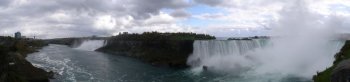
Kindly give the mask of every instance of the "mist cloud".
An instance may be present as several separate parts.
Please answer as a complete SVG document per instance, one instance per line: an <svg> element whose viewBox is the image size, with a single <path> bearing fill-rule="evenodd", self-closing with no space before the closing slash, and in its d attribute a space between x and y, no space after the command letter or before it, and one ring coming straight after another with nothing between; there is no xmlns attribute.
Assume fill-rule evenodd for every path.
<svg viewBox="0 0 350 82"><path fill-rule="evenodd" d="M203 42L197 41L194 46L195 50L193 55L189 57L189 64L193 66L195 71L203 66L209 67L210 71L227 74L231 74L233 76L237 76L240 78L228 77L229 80L239 81L244 80L241 82L266 82L264 81L273 82L283 82L283 79L290 77L304 78L309 79L319 71L321 71L332 65L334 60L334 56L340 49L342 47L343 41L337 38L340 28L347 28L345 24L347 17L343 15L336 14L328 15L324 15L314 11L310 5L313 5L313 2L301 0L296 0L290 1L283 2L284 5L281 10L277 12L278 16L278 21L269 23L268 26L272 28L270 32L271 37L264 47L254 46L259 47L243 54L241 53L236 53L240 50L246 50L250 48L250 45L259 44L265 44L264 41L256 40L252 40L252 43L248 43L250 41L245 41L249 44L235 40L222 42L218 41L214 42ZM200 43L207 43L202 45L197 45ZM236 42L243 45L240 45L235 44ZM222 49L220 50L214 50L216 49ZM242 69L248 69L243 71Z"/></svg>

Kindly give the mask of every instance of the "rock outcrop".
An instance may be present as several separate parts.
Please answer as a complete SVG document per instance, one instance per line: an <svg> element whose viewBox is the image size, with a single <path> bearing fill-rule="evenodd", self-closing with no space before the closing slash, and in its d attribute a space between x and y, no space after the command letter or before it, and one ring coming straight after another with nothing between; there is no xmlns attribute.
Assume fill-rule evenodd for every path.
<svg viewBox="0 0 350 82"><path fill-rule="evenodd" d="M0 37L0 82L49 82L49 78L50 78L52 74L42 69L37 68L33 66L30 62L29 62L24 58L28 55L27 54L35 52L42 47L46 45L43 41L39 40L16 39L9 37Z"/></svg>
<svg viewBox="0 0 350 82"><path fill-rule="evenodd" d="M333 70L331 76L331 82L350 82L350 59L346 59L348 60L341 61Z"/></svg>
<svg viewBox="0 0 350 82"><path fill-rule="evenodd" d="M1 69L0 67L1 72L0 82L49 82L49 78L52 77L51 74L41 69L35 67L29 62L25 59L24 58L21 54L17 53L9 53L1 56L4 57L1 61L0 66L1 64Z"/></svg>
<svg viewBox="0 0 350 82"><path fill-rule="evenodd" d="M318 74L314 76L313 79L316 82L350 82L350 41L346 41L344 45L340 51L335 56L335 61L333 62L333 66L332 66L321 72L317 73Z"/></svg>

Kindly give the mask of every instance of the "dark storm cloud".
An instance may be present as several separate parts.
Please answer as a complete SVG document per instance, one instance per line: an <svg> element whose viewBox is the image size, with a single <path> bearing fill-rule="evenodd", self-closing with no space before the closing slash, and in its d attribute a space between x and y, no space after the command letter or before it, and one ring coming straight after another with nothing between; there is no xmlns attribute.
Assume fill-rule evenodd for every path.
<svg viewBox="0 0 350 82"><path fill-rule="evenodd" d="M141 25L142 21L147 19L151 17L151 15L158 15L162 9L182 9L192 5L185 0L0 0L0 34L5 34L9 35L15 31L22 31L27 32L23 34L37 33L37 36L41 36L44 38L60 37L75 36L84 36L96 34L97 35L109 35L113 34L113 30L101 30L94 26L95 20L99 17L105 15L109 15L116 19L127 16L132 16L133 22L137 25ZM47 33L49 35L43 35Z"/></svg>
<svg viewBox="0 0 350 82"><path fill-rule="evenodd" d="M224 2L224 0L193 0L196 2L202 4L210 5L211 6L215 6L222 5Z"/></svg>
<svg viewBox="0 0 350 82"><path fill-rule="evenodd" d="M149 14L158 14L159 13L158 11L165 8L166 9L179 9L187 7L191 6L190 5L189 3L183 0L132 0L132 3L136 3L134 4L135 6L131 8L137 12L132 14L132 15L136 17L134 18L148 18L150 16ZM146 14L144 13L150 13L148 14Z"/></svg>
<svg viewBox="0 0 350 82"><path fill-rule="evenodd" d="M177 17L184 18L192 16L191 15L191 14L182 9L178 9L180 10L176 10L171 13L172 16Z"/></svg>
<svg viewBox="0 0 350 82"><path fill-rule="evenodd" d="M8 6L11 2L13 0L0 0L0 8L3 7L4 7Z"/></svg>

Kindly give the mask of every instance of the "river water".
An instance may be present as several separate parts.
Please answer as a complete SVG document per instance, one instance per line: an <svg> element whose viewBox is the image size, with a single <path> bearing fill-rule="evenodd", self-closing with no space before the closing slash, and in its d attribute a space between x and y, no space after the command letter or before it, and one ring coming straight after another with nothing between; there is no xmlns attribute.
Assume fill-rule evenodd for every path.
<svg viewBox="0 0 350 82"><path fill-rule="evenodd" d="M64 45L56 45L52 44L42 49L38 52L29 55L26 59L31 62L35 66L44 69L47 71L52 71L56 73L55 78L50 81L55 82L311 82L311 78L307 78L296 76L297 74L289 73L290 66L282 67L273 67L279 64L267 64L268 68L261 69L259 65L264 65L265 62L260 63L259 61L256 65L256 61L260 58L253 58L261 56L257 55L249 55L249 53L257 49L262 49L266 44L266 40L252 40L250 41L195 41L194 46L194 53L190 56L188 64L191 65L191 68L179 70L161 67L155 67L135 59L123 56L107 54L96 52L94 50L104 45L104 41L86 41L76 48L72 48ZM329 49L324 52L330 52L326 58L333 58L332 54L335 54L342 47L342 42L336 42L336 44L326 45ZM208 71L203 71L202 66L208 66ZM263 54L264 58L272 58L265 54ZM276 69L278 70L270 72L265 70ZM333 61L331 60L325 63L330 63ZM305 68L305 66L301 66L300 68ZM292 65L288 63L284 65ZM248 52L248 55L244 54ZM297 72L302 72L297 70Z"/></svg>
<svg viewBox="0 0 350 82"><path fill-rule="evenodd" d="M180 82L178 81L187 82L194 82L213 81L215 77L213 74L205 74L197 75L189 70L176 70L165 68L154 67L137 60L131 58L120 56L101 53L92 51L88 51L76 49L61 45L50 45L43 48L40 52L29 55L27 58L31 63L37 67L43 68L48 71L53 71L57 73L56 77L50 81L54 82Z"/></svg>

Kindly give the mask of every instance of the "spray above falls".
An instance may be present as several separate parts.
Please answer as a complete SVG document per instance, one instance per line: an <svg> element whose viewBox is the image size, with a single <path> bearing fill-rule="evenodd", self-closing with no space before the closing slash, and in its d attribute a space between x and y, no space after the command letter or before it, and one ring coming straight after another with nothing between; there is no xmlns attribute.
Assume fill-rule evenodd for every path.
<svg viewBox="0 0 350 82"><path fill-rule="evenodd" d="M344 42L334 37L337 35L337 30L342 24L340 17L334 16L321 16L309 11L306 4L302 1L296 1L286 5L280 12L280 16L278 22L271 23L270 27L273 29L270 31L271 39L263 46L248 46L257 44L260 42L255 42L251 43L247 42L243 43L239 43L232 41L228 41L223 43L219 41L204 42L202 41L196 41L194 45L194 53L189 58L187 63L195 69L202 68L204 65L210 71L222 73L229 73L247 78L260 78L269 77L266 81L270 81L274 78L273 82L280 79L276 77L281 77L289 76L305 78L309 79L319 71L321 71L332 65L334 55L339 51ZM239 45L247 45L248 49ZM223 49L222 46L223 46L230 49ZM245 53L241 53L243 49ZM205 54L201 52L207 52ZM270 77L271 76L277 76L275 77ZM216 48L217 46L221 47Z"/></svg>
<svg viewBox="0 0 350 82"><path fill-rule="evenodd" d="M82 50L90 51L94 51L104 46L105 46L106 42L105 40L84 40L80 45L75 48L75 49Z"/></svg>
<svg viewBox="0 0 350 82"><path fill-rule="evenodd" d="M266 40L262 39L255 39L251 40L201 40L195 41L193 45L194 49L193 53L189 58L187 63L193 66L203 66L206 64L211 63L211 61L207 61L214 59L211 57L218 56L228 56L233 55L244 56L246 53L251 52L255 49L258 48L262 48L265 44L266 46L267 38Z"/></svg>

